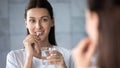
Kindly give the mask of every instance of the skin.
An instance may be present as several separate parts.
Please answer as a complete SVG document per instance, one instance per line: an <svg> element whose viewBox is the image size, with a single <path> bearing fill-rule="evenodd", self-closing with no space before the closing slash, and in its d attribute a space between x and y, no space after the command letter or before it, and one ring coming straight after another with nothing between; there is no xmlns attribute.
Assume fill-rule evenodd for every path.
<svg viewBox="0 0 120 68"><path fill-rule="evenodd" d="M75 67L78 68L89 68L91 63L92 58L95 52L97 46L98 36L98 20L99 22L98 18L99 20L97 13L93 12L91 12L88 10L86 10L86 31L88 35L88 38L86 38L80 41L76 47L74 48L72 53L74 61L75 61Z"/></svg>
<svg viewBox="0 0 120 68"><path fill-rule="evenodd" d="M26 27L28 30L30 34L25 38L23 42L26 52L26 54L27 54L25 63L24 68L32 68L32 61L33 57L38 57L36 58L42 59L40 50L42 46L43 47L52 47L52 44L51 46L48 40L48 37L51 27L55 26L54 25L54 19L51 19L51 18L48 11L46 10L48 9L42 8L31 8L33 9L29 9L27 12L27 17L25 21ZM66 67L63 56L62 55L62 54L57 51L51 51L49 57L48 55L46 59L49 61L50 64L56 64L60 67L58 68L66 68ZM40 32L42 33L38 35L35 33Z"/></svg>

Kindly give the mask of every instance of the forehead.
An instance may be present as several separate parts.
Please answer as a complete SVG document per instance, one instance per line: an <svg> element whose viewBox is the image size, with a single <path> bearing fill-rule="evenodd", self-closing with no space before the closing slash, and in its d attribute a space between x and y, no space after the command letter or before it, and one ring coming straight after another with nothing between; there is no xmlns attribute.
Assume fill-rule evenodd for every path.
<svg viewBox="0 0 120 68"><path fill-rule="evenodd" d="M27 17L39 17L48 16L49 17L50 16L48 10L44 8L31 8L33 9L29 9L27 12Z"/></svg>

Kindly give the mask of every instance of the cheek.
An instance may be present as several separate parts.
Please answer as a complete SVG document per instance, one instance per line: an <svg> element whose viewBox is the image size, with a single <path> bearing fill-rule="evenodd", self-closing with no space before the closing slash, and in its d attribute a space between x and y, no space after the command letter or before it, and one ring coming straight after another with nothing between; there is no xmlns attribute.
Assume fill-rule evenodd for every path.
<svg viewBox="0 0 120 68"><path fill-rule="evenodd" d="M86 23L86 29L88 36L92 41L96 43L97 38L98 36L97 29L95 25L95 23L94 25L92 21L90 21Z"/></svg>
<svg viewBox="0 0 120 68"><path fill-rule="evenodd" d="M86 30L89 38L90 37L92 40L96 35L96 29L92 21L90 20L89 19L86 23Z"/></svg>
<svg viewBox="0 0 120 68"><path fill-rule="evenodd" d="M51 28L50 25L46 25L45 28L45 29L48 34Z"/></svg>
<svg viewBox="0 0 120 68"><path fill-rule="evenodd" d="M91 33L92 33L90 25L87 23L86 26L86 31L89 37L90 35L91 37Z"/></svg>
<svg viewBox="0 0 120 68"><path fill-rule="evenodd" d="M44 23L40 25L42 25L42 26L45 30L49 30L51 26L50 23Z"/></svg>
<svg viewBox="0 0 120 68"><path fill-rule="evenodd" d="M95 24L92 20L91 16L89 15L87 15L86 18L86 29L87 33L89 36L93 35L93 34L95 30L95 29L94 26L95 28L94 24Z"/></svg>
<svg viewBox="0 0 120 68"><path fill-rule="evenodd" d="M34 29L34 25L28 25L27 27L30 33L32 33Z"/></svg>
<svg viewBox="0 0 120 68"><path fill-rule="evenodd" d="M90 20L87 18L86 19L86 30L89 35L91 32L91 24L92 24Z"/></svg>

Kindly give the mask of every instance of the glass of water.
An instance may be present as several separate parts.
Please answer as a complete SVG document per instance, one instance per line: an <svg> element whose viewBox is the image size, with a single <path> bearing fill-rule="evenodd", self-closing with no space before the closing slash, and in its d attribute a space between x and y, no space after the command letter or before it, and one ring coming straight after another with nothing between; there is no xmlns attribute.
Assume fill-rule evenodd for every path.
<svg viewBox="0 0 120 68"><path fill-rule="evenodd" d="M46 58L48 56L50 56L50 51L53 51L57 49L54 47L42 47L41 50L42 62L43 65L49 65L49 63Z"/></svg>

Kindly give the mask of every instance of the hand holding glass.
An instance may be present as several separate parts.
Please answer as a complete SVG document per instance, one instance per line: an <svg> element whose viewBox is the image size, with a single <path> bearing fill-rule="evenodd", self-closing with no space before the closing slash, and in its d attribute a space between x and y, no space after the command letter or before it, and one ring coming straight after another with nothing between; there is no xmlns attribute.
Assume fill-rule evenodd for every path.
<svg viewBox="0 0 120 68"><path fill-rule="evenodd" d="M49 56L51 56L50 51L55 51L57 49L54 47L42 47L41 50L42 62L43 65L49 65L49 63L46 58Z"/></svg>

